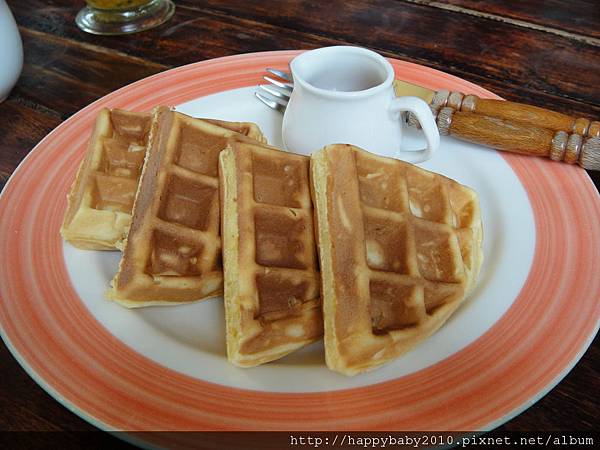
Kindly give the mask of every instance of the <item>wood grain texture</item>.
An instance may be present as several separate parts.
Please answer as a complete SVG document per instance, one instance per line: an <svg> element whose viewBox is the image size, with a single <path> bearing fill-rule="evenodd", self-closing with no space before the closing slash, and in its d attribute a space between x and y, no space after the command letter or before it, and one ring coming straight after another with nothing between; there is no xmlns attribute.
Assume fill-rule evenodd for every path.
<svg viewBox="0 0 600 450"><path fill-rule="evenodd" d="M11 94L43 106L54 111L64 119L105 94L128 84L133 80L144 78L164 70L165 66L136 59L90 46L84 46L72 40L51 36L24 28L21 28L25 57L24 67L19 82Z"/></svg>
<svg viewBox="0 0 600 450"><path fill-rule="evenodd" d="M450 107L443 107L437 112L436 120L440 135L450 135L459 139L496 149L525 155L552 158L552 160L571 164L578 164L583 168L596 171L600 169L600 141L599 137L585 138L580 134L558 131L521 122L470 112L463 112Z"/></svg>
<svg viewBox="0 0 600 450"><path fill-rule="evenodd" d="M468 112L456 112L449 117L449 134L464 140L485 145L496 149L535 156L549 156L554 132L545 128L527 126L494 117L490 117Z"/></svg>
<svg viewBox="0 0 600 450"><path fill-rule="evenodd" d="M26 102L11 94L8 100L0 104L0 135L2 139L0 146L0 188L1 190L19 163L40 140L53 129L60 124L61 120L54 112L37 107L35 103Z"/></svg>
<svg viewBox="0 0 600 450"><path fill-rule="evenodd" d="M465 97L460 110L463 111L473 112L481 115L500 118L524 123L557 131L576 132L583 135L588 135L591 123L589 119L579 118L573 117L546 109L514 102L483 99L471 95ZM597 126L593 126L591 136L595 136L597 131L600 132Z"/></svg>
<svg viewBox="0 0 600 450"><path fill-rule="evenodd" d="M41 8L38 0L10 2L20 26L96 46L105 46L124 54L146 59L167 66L180 65L209 58L247 52L304 48L341 44L354 44L367 46L388 56L412 61L451 73L479 84L508 99L541 106L552 104L554 110L574 115L600 117L600 92L594 88L600 81L600 62L598 48L546 33L422 5L381 0L361 1L281 1L269 0L258 2L230 1L183 0L177 2L177 9L173 20L157 29L126 37L84 36L72 21L79 6L67 0L46 1ZM566 66L578 73L576 81L564 76ZM580 56L577 61L570 56L575 52ZM582 107L581 101L589 105Z"/></svg>
<svg viewBox="0 0 600 450"><path fill-rule="evenodd" d="M600 47L594 43L600 36L600 18L597 1L526 0L518 2L451 0L438 3L461 7L454 11L425 2L369 0L301 1L259 1L176 0L177 10L173 19L159 28L130 36L107 37L84 34L72 22L83 2L66 0L8 0L22 33L25 50L25 65L22 77L7 101L0 104L0 188L4 184L19 162L50 130L84 106L117 88L168 68L210 58L257 51L309 48L338 44L349 44L369 47L387 56L403 59L445 71L474 82L508 99L548 108L572 116L600 118ZM108 435L96 434L93 440L70 432L90 432L95 429L55 401L32 381L4 347L0 345L0 372L3 382L0 392L0 430L65 430L70 433L18 435L8 448L47 448L56 440L63 449L90 446L125 448L129 446ZM600 357L598 338L566 378L533 406L500 427L498 431L595 430L600 412L597 400L600 389L597 362ZM596 186L600 186L600 172L589 172ZM477 15L460 8L491 14L497 17Z"/></svg>
<svg viewBox="0 0 600 450"><path fill-rule="evenodd" d="M561 0L521 0L508 2L504 0L444 0L444 3L470 9L481 12L494 14L503 18L523 21L532 24L538 25L550 31L555 30L562 30L588 37L600 38L600 29L598 25L598 18L600 14L600 3L596 0L581 0L573 2Z"/></svg>
<svg viewBox="0 0 600 450"><path fill-rule="evenodd" d="M245 18L309 33L352 42L347 36L355 36L355 41L390 56L419 61L436 68L470 79L476 74L485 73L486 77L516 88L554 94L597 104L600 94L595 87L600 79L600 59L597 47L547 33L482 18L413 3L396 2L392 5L385 0L357 1L334 0L329 2L311 1L293 2L285 8L285 14L281 14L281 1L267 0L253 3L241 0L223 2L216 0L183 0L179 3L184 7L210 9L223 13L240 14ZM565 75L563 64L577 67L577 79ZM581 57L579 64L570 57L574 51Z"/></svg>

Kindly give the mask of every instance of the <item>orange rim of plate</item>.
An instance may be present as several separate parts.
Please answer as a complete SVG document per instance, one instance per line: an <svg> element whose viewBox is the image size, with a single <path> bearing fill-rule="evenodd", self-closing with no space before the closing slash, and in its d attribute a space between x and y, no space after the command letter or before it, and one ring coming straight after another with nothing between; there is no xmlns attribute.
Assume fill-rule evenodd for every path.
<svg viewBox="0 0 600 450"><path fill-rule="evenodd" d="M265 67L284 68L299 51L279 51L231 56L172 69L124 87L84 108L45 137L15 171L0 198L0 260L0 323L5 342L27 372L56 399L94 425L110 430L481 430L493 428L532 404L564 377L582 355L596 333L600 314L600 260L597 256L600 245L600 198L584 169L542 159L507 154L503 155L526 189L535 217L536 242L534 258L527 280L511 307L488 331L464 349L427 368L390 381L359 388L318 393L276 393L230 388L184 375L138 354L107 331L90 313L72 287L64 260L59 228L66 205L65 197L83 155L95 116L103 106L143 111L159 104L175 105L217 92L259 84ZM494 94L466 81L429 68L391 59L398 78L433 88L445 88L497 99Z"/></svg>

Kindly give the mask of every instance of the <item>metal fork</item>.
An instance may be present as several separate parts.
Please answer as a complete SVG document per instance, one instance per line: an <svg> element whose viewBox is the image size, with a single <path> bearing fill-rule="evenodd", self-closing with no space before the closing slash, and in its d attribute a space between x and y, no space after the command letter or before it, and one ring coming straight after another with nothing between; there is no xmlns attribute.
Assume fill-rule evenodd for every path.
<svg viewBox="0 0 600 450"><path fill-rule="evenodd" d="M255 95L259 100L267 106L273 109L283 113L287 106L291 94L293 90L293 80L290 74L284 71L271 68L266 68L266 71L285 81L278 80L267 76L263 76L264 80L270 83L269 85L259 85Z"/></svg>

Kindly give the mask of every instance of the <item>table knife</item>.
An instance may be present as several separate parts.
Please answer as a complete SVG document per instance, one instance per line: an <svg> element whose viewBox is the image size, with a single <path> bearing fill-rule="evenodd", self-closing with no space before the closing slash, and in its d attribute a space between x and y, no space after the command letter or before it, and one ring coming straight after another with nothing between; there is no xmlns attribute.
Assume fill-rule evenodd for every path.
<svg viewBox="0 0 600 450"><path fill-rule="evenodd" d="M426 101L434 111L444 107L450 107L458 111L471 112L490 117L494 117L524 123L557 131L564 131L590 137L600 137L600 121L594 121L584 118L577 118L564 114L538 107L509 101L490 99L483 99L474 95L468 95L458 92L451 92L447 90L433 90L399 80L394 80L394 87L397 96L403 96L410 95L419 97Z"/></svg>
<svg viewBox="0 0 600 450"><path fill-rule="evenodd" d="M570 116L533 106L499 100L482 99L476 96L442 90L436 91L395 79L394 85L397 96L412 95L423 99L429 104L441 134L453 136L460 139L501 150L530 155L546 157L571 164L578 164L588 170L600 170L600 122ZM418 126L418 121L410 114L406 117L409 125Z"/></svg>

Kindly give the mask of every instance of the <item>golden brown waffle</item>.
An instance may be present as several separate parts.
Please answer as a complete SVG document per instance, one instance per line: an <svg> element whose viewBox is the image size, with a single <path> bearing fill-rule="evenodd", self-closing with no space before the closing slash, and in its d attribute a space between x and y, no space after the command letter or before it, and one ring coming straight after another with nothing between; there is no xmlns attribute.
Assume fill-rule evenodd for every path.
<svg viewBox="0 0 600 450"><path fill-rule="evenodd" d="M99 113L86 155L80 166L75 180L67 197L68 205L61 230L62 237L74 246L85 249L107 250L114 249L123 238L131 220L131 211L145 154L150 124L150 114L129 112L116 109L110 110L105 108Z"/></svg>
<svg viewBox="0 0 600 450"><path fill-rule="evenodd" d="M183 303L213 297L222 294L222 280L221 247L219 225L218 156L231 137L246 138L234 131L172 111L165 107L159 107L154 111L147 154L133 211L133 217L118 271L108 297L128 307Z"/></svg>
<svg viewBox="0 0 600 450"><path fill-rule="evenodd" d="M349 145L330 145L312 155L311 174L316 214L321 268L326 361L330 369L349 375L372 369L408 351L438 329L458 307L474 286L482 261L482 226L477 194L472 190L450 179L403 162L374 155Z"/></svg>
<svg viewBox="0 0 600 450"><path fill-rule="evenodd" d="M84 161L80 166L75 180L68 195L68 205L61 231L63 238L75 246L83 249L110 250L121 247L130 224L133 204L144 160L150 127L151 117L150 113L139 113L105 108L99 113ZM260 141L264 141L262 134L256 125L249 123L228 122L216 120L206 120L225 128L239 132Z"/></svg>
<svg viewBox="0 0 600 450"><path fill-rule="evenodd" d="M230 147L220 154L220 175L222 207L223 251L225 279L225 301L228 357L231 362L242 367L250 367L277 359L322 336L322 320L313 225L313 213L309 185L309 160L305 157L246 142L232 142Z"/></svg>

